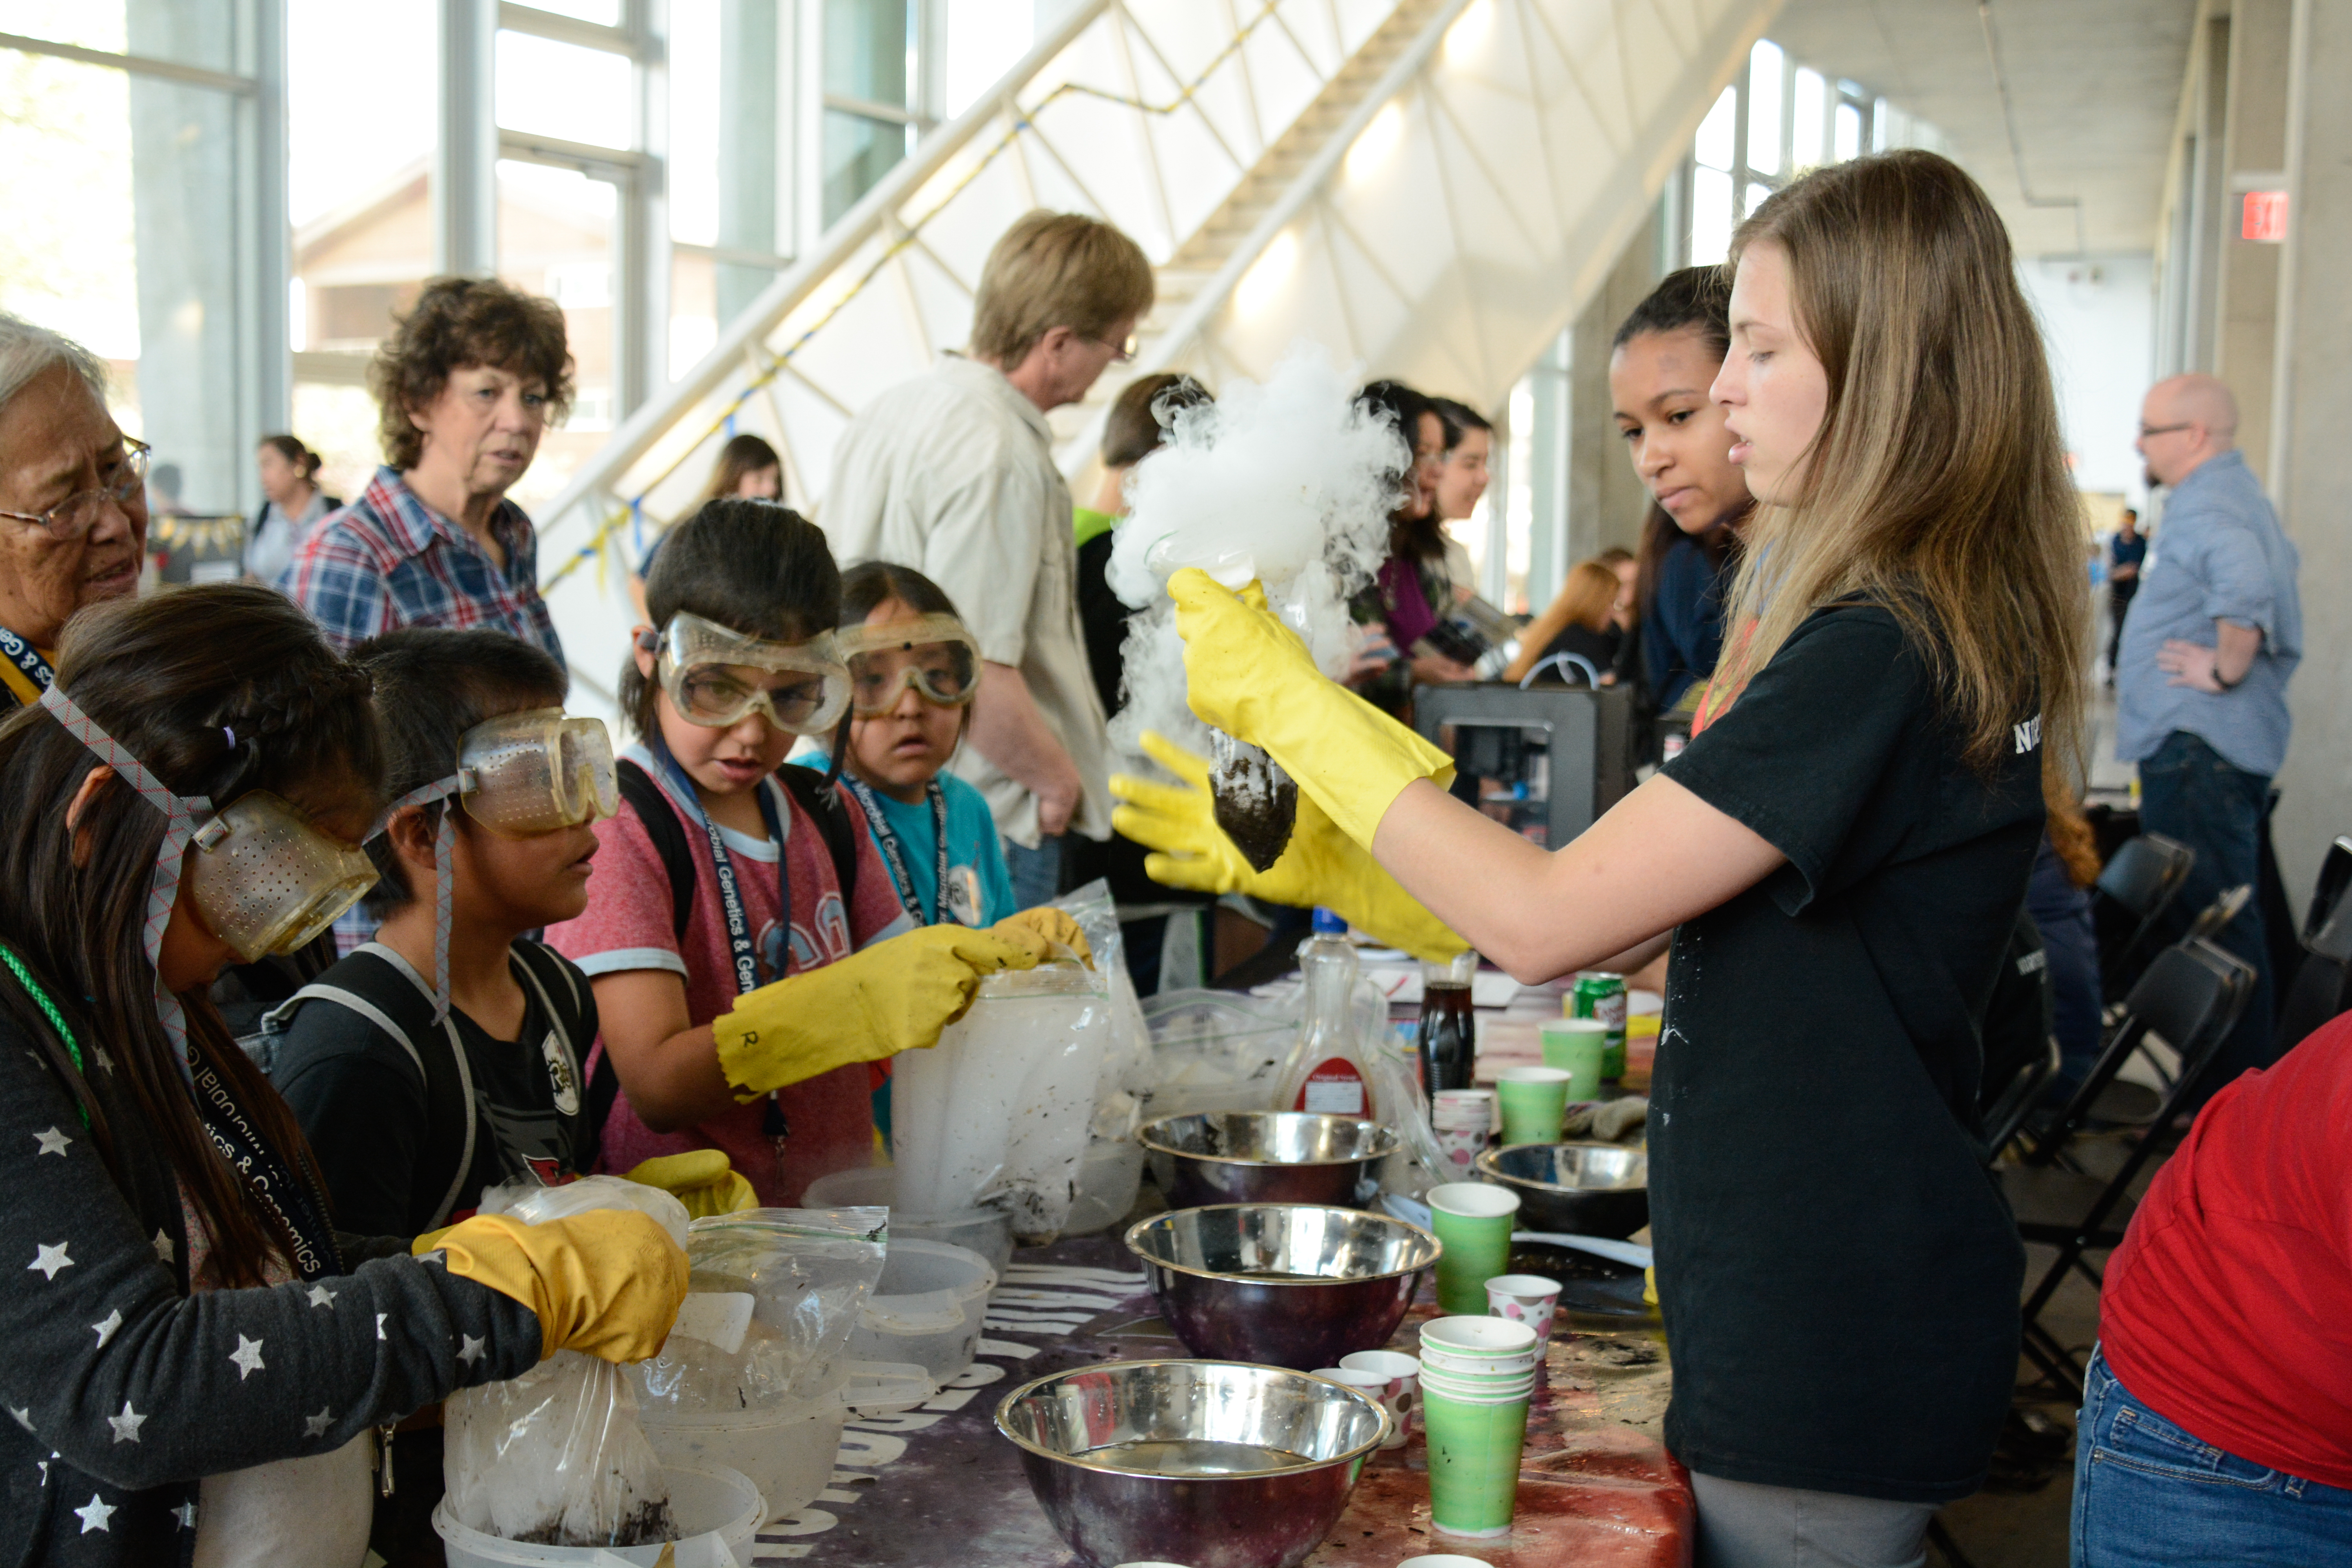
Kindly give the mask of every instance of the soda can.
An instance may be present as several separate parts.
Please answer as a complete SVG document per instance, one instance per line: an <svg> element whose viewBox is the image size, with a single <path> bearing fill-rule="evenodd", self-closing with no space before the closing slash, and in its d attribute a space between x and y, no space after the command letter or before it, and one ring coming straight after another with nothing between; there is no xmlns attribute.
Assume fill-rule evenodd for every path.
<svg viewBox="0 0 2352 1568"><path fill-rule="evenodd" d="M1607 1026L1601 1078L1604 1083L1617 1083L1622 1079L1626 1067L1627 989L1622 975L1603 972L1580 972L1569 999L1569 1016L1601 1019Z"/></svg>

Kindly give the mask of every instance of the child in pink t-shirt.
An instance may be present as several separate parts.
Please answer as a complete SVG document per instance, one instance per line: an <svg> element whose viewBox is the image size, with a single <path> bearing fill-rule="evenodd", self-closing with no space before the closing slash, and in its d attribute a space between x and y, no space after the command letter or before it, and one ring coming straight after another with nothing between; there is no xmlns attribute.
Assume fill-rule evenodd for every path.
<svg viewBox="0 0 2352 1568"><path fill-rule="evenodd" d="M595 826L601 844L585 913L546 932L548 942L592 978L606 1054L621 1088L603 1130L603 1166L621 1171L649 1156L716 1146L751 1180L764 1205L795 1205L811 1180L872 1160L871 1062L932 1043L966 1005L983 973L1030 964L1076 930L1055 910L1031 911L985 930L915 926L902 910L857 804L817 774L787 785L776 774L797 734L829 734L847 717L849 677L832 648L840 579L821 531L787 508L730 499L709 503L666 539L646 588L649 616L621 676L620 699L638 742L623 753L625 800L618 816ZM671 866L691 866L692 893L680 926ZM835 862L835 842L856 858L847 897Z"/></svg>

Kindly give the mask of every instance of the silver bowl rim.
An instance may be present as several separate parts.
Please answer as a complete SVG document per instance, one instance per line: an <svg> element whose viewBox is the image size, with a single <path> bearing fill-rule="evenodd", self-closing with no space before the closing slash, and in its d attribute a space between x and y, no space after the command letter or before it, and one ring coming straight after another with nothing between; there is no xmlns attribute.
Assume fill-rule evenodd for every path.
<svg viewBox="0 0 2352 1568"><path fill-rule="evenodd" d="M1129 1251L1150 1265L1192 1277L1240 1284L1286 1288L1365 1284L1393 1279L1433 1268L1443 1254L1444 1245L1433 1231L1389 1215L1337 1205L1269 1203L1203 1205L1191 1208L1163 1211L1134 1223L1121 1237ZM1379 1274L1340 1277L1307 1276L1277 1279L1251 1278L1167 1261L1142 1249L1137 1239L1146 1230L1182 1215L1225 1210L1258 1210L1262 1209L1309 1209L1374 1220L1413 1234L1429 1247L1427 1259Z"/></svg>
<svg viewBox="0 0 2352 1568"><path fill-rule="evenodd" d="M1402 1147L1402 1136L1393 1129L1364 1117L1344 1117L1327 1113L1262 1111L1196 1111L1161 1118L1141 1124L1135 1137L1150 1152L1208 1163L1259 1168L1310 1170L1360 1163L1387 1157ZM1263 1117L1287 1115L1312 1115L1373 1127L1376 1141L1386 1139L1386 1145L1373 1152L1335 1160L1298 1161L1265 1160L1206 1153L1154 1140L1152 1131L1174 1121L1210 1115Z"/></svg>
<svg viewBox="0 0 2352 1568"><path fill-rule="evenodd" d="M1376 1451L1391 1432L1394 1420L1383 1404L1360 1389L1294 1369L1256 1363L1170 1357L1089 1363L1044 1374L1012 1390L1000 1400L992 1420L999 1434L1026 1452L1095 1473L1175 1482L1240 1481L1317 1471L1350 1462ZM1018 1434L1008 1425L1008 1414L1016 1403L1043 1386L1087 1372L1161 1365L1234 1367L1307 1379L1352 1396L1372 1407L1380 1422L1372 1439L1337 1456L1292 1465L1220 1476L1174 1477L1157 1471L1112 1465L1047 1448Z"/></svg>
<svg viewBox="0 0 2352 1568"><path fill-rule="evenodd" d="M1646 1153L1645 1150L1635 1149L1626 1145L1591 1141L1564 1140L1554 1142L1534 1142L1498 1147L1482 1152L1474 1162L1475 1167L1486 1178L1499 1184L1520 1186L1544 1193L1572 1196L1587 1196L1594 1194L1647 1193L1647 1180L1639 1184L1602 1187L1577 1187L1517 1175L1499 1169L1499 1157L1520 1149L1571 1147L1606 1149L1630 1153Z"/></svg>

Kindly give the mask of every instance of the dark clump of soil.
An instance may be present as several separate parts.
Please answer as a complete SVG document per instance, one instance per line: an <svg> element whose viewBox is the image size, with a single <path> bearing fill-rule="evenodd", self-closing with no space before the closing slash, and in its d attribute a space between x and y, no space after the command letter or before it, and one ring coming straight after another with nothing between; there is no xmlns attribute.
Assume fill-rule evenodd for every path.
<svg viewBox="0 0 2352 1568"><path fill-rule="evenodd" d="M1214 820L1256 871L1265 872L1276 863L1289 841L1296 821L1297 793L1296 783L1263 751L1217 735L1211 777Z"/></svg>
<svg viewBox="0 0 2352 1568"><path fill-rule="evenodd" d="M593 1540L562 1530L560 1520L513 1538L522 1542L579 1548L596 1547L630 1547L660 1544L675 1538L676 1529L667 1500L648 1500L620 1521L610 1540Z"/></svg>

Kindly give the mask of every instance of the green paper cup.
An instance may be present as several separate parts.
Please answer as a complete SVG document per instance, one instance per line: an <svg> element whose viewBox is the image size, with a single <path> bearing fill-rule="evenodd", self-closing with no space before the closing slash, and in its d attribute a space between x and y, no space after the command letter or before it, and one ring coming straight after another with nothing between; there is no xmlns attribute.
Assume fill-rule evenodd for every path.
<svg viewBox="0 0 2352 1568"><path fill-rule="evenodd" d="M1436 1352L1447 1356L1467 1359L1509 1360L1539 1354L1538 1336L1528 1325L1489 1316L1465 1314L1430 1320L1422 1326L1420 1337L1424 1352ZM1484 1280L1481 1284L1483 1304Z"/></svg>
<svg viewBox="0 0 2352 1568"><path fill-rule="evenodd" d="M1432 1187L1424 1196L1432 1210L1432 1225L1443 1248L1438 1264L1436 1291L1440 1308L1452 1314L1483 1314L1486 1309L1486 1280L1507 1270L1510 1239L1519 1202L1518 1195L1500 1187L1478 1183L1457 1183Z"/></svg>
<svg viewBox="0 0 2352 1568"><path fill-rule="evenodd" d="M1550 1067L1522 1066L1505 1068L1497 1075L1496 1087L1502 1114L1504 1144L1508 1145L1529 1143L1559 1143L1572 1077L1571 1072Z"/></svg>
<svg viewBox="0 0 2352 1568"><path fill-rule="evenodd" d="M1561 1018L1545 1020L1538 1027L1545 1065L1570 1075L1565 1101L1572 1103L1598 1099L1609 1026L1598 1018ZM1557 1142L1557 1129L1553 1135L1529 1142ZM1507 1136L1506 1142L1517 1142Z"/></svg>
<svg viewBox="0 0 2352 1568"><path fill-rule="evenodd" d="M1528 1396L1524 1393L1507 1398L1465 1397L1424 1385L1423 1402L1433 1529L1447 1535L1490 1539L1507 1533L1512 1518L1528 1416Z"/></svg>

